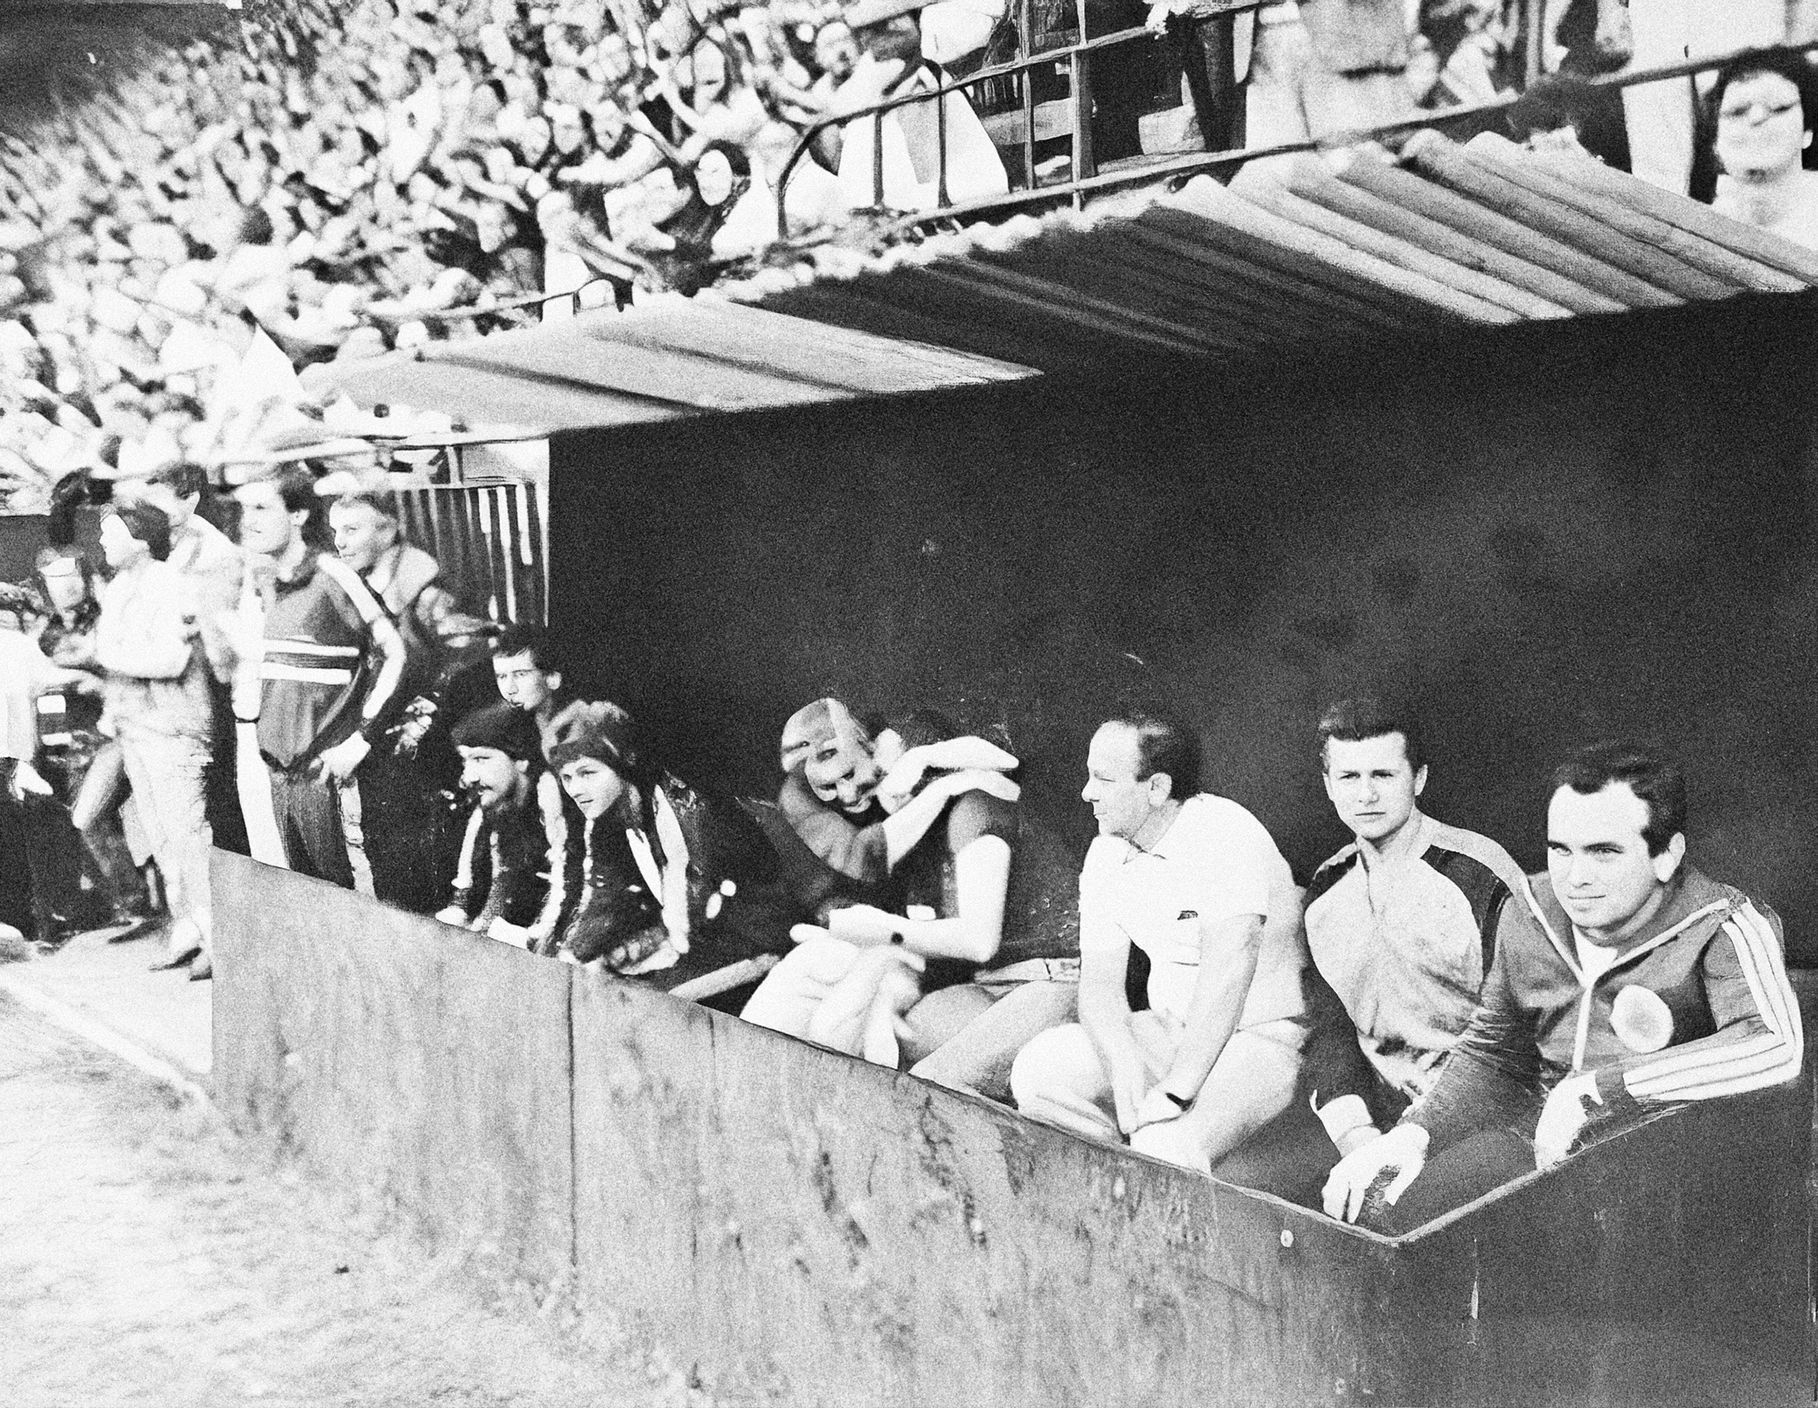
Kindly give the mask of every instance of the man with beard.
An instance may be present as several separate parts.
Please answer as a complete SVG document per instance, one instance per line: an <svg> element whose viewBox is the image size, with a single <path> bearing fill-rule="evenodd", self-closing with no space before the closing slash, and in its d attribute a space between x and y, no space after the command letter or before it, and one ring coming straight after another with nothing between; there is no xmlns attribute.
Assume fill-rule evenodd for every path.
<svg viewBox="0 0 1818 1408"><path fill-rule="evenodd" d="M567 832L554 779L544 770L540 740L527 714L501 702L472 712L455 726L452 739L462 761L461 787L476 803L468 821L450 903L435 917L518 947L542 950L553 936L563 903L562 879Z"/></svg>

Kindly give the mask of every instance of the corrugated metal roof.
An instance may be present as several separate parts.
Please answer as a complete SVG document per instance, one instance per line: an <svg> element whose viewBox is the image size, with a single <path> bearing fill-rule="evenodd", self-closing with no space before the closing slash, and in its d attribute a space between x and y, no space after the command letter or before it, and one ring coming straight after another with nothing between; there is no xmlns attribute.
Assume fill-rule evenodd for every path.
<svg viewBox="0 0 1818 1408"><path fill-rule="evenodd" d="M1128 197L1091 208L940 236L860 266L844 250L762 275L725 291L736 299L823 323L971 351L1055 372L1129 364L1130 358L1227 362L1295 349L1444 335L1465 327L1662 307L1744 293L1791 293L1818 285L1818 254L1578 155L1532 152L1491 134L1462 146L1429 129L1408 140L1398 160L1375 146L1252 162L1226 187L1202 175L1172 195Z"/></svg>
<svg viewBox="0 0 1818 1408"><path fill-rule="evenodd" d="M1793 293L1818 285L1818 254L1578 155L1534 152L1487 133L1462 146L1431 129L1410 137L1397 158L1374 146L1256 160L1225 186L1203 175L1172 194L1149 190L1076 211L970 227L872 256L831 244L711 294L622 313L601 310L566 321L324 371L358 400L435 408L477 423L547 432L967 385L1050 372L1102 371L1146 362L1215 364L1447 335L1465 328L1663 307L1748 293Z"/></svg>
<svg viewBox="0 0 1818 1408"><path fill-rule="evenodd" d="M860 331L804 323L790 316L712 298L676 299L645 308L588 312L560 322L358 362L326 364L309 379L340 387L359 402L439 410L464 422L532 434L675 419L710 412L776 408L1018 379L1036 372L966 351L917 345Z"/></svg>

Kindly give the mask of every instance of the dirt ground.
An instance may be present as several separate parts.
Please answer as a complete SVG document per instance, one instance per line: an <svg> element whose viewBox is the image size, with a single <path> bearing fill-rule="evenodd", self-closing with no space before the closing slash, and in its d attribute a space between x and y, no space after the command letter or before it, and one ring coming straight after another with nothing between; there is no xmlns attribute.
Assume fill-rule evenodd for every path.
<svg viewBox="0 0 1818 1408"><path fill-rule="evenodd" d="M481 1287L464 1268L427 1255L399 1232L363 1223L327 1193L234 1139L206 1108L177 1102L128 1067L65 1036L0 994L0 1401L8 1408L324 1408L571 1408L628 1405L698 1408L711 1400L680 1374L581 1338L561 1305L537 1305L524 1287Z"/></svg>

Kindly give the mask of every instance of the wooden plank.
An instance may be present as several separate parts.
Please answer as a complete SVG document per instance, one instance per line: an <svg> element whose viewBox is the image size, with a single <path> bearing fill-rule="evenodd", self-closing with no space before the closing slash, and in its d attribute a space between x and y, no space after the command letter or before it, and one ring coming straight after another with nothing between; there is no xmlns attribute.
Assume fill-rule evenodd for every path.
<svg viewBox="0 0 1818 1408"><path fill-rule="evenodd" d="M1011 1111L801 1043L631 983L530 956L239 857L216 855L216 1095L237 1126L277 1133L343 1190L396 1203L440 1246L481 1251L547 1285L573 1273L584 1334L623 1335L701 1373L725 1398L887 1408L1031 1402L1149 1408L1158 1403L1253 1404L1654 1405L1810 1403L1813 1358L1807 1295L1811 1081L1669 1114L1393 1241L1336 1223L1316 1212L1034 1124Z"/></svg>
<svg viewBox="0 0 1818 1408"><path fill-rule="evenodd" d="M1464 302L1448 287L1349 246L1319 231L1284 220L1209 178L1196 178L1169 202L1217 223L1241 230L1278 247L1289 261L1317 260L1359 284L1381 288L1403 307L1408 318L1444 326L1458 322L1484 321L1490 310L1479 301Z"/></svg>
<svg viewBox="0 0 1818 1408"><path fill-rule="evenodd" d="M216 850L212 871L216 918L215 1065L221 1076L216 1097L238 1128L261 1130L305 1151L312 1168L339 1186L403 1211L430 1237L478 1256L488 1267L544 1287L566 1282L572 1263L569 981L573 970L308 878Z"/></svg>
<svg viewBox="0 0 1818 1408"><path fill-rule="evenodd" d="M1701 270L1733 291L1795 292L1805 287L1804 283L1670 221L1644 211L1626 201L1568 181L1539 159L1541 155L1488 131L1472 138L1464 148L1474 159L1492 165L1511 180L1574 208L1646 245L1665 250L1684 263Z"/></svg>
<svg viewBox="0 0 1818 1408"><path fill-rule="evenodd" d="M1521 321L1523 316L1500 301L1485 296L1480 285L1490 282L1471 270L1461 269L1434 255L1328 210L1293 194L1267 174L1265 162L1248 165L1231 183L1232 190L1285 221L1317 233L1392 266L1401 267L1423 282L1438 302L1474 322L1505 324Z"/></svg>
<svg viewBox="0 0 1818 1408"><path fill-rule="evenodd" d="M1350 153L1351 160L1338 175L1340 180L1443 223L1469 238L1482 241L1530 262L1552 270L1604 299L1608 312L1626 308L1674 306L1679 299L1554 239L1365 152Z"/></svg>
<svg viewBox="0 0 1818 1408"><path fill-rule="evenodd" d="M1456 265L1476 271L1526 293L1549 308L1560 308L1576 313L1620 311L1621 305L1547 268L1470 237L1441 222L1411 210L1396 201L1339 180L1318 157L1287 169L1287 189L1314 203L1426 249ZM1340 159L1352 160L1347 152Z"/></svg>
<svg viewBox="0 0 1818 1408"><path fill-rule="evenodd" d="M1225 189L1209 179L1197 188L1205 194L1199 200L1174 198L1145 211L1141 224L1165 227L1292 278L1304 286L1305 297L1358 311L1376 325L1397 333L1424 331L1443 321L1441 315L1329 258L1308 251L1300 240L1282 240L1279 230L1248 218L1232 218L1235 208L1206 188Z"/></svg>
<svg viewBox="0 0 1818 1408"><path fill-rule="evenodd" d="M1682 261L1660 247L1629 235L1622 229L1524 183L1494 163L1479 161L1442 133L1430 129L1416 133L1403 148L1402 157L1423 174L1463 194L1476 203L1547 234L1629 274L1656 289L1682 299L1712 299L1730 296L1736 287Z"/></svg>
<svg viewBox="0 0 1818 1408"><path fill-rule="evenodd" d="M1391 262L1400 264L1521 318L1550 318L1568 316L1569 308L1531 294L1527 289L1460 262L1403 235L1392 234L1350 214L1307 197L1305 188L1316 185L1355 195L1332 178L1317 155L1304 155L1250 163L1232 181L1233 189L1288 216Z"/></svg>
<svg viewBox="0 0 1818 1408"><path fill-rule="evenodd" d="M1818 286L1818 252L1733 219L1634 177L1579 158L1550 153L1535 155L1536 162L1565 181L1609 196L1796 279L1804 286Z"/></svg>
<svg viewBox="0 0 1818 1408"><path fill-rule="evenodd" d="M1337 289L1313 290L1304 281L1211 246L1201 237L1200 222L1184 216L1177 224L1167 224L1170 212L1152 211L1129 225L1129 238L1145 247L1145 257L1167 268L1170 262L1181 271L1180 278L1254 310L1265 333L1271 326L1286 326L1295 335L1322 328L1326 337L1381 335L1384 324L1374 307Z"/></svg>
<svg viewBox="0 0 1818 1408"><path fill-rule="evenodd" d="M985 114L980 118L993 143L1001 147L1019 145L1027 141L1041 141L1068 135L1072 129L1072 102L1068 99L1055 99L1033 105L1030 115L1020 111Z"/></svg>

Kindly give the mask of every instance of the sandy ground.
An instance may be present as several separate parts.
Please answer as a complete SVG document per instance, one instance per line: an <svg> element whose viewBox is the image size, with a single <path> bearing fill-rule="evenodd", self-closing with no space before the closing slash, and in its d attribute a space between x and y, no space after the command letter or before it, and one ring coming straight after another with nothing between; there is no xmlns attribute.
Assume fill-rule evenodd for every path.
<svg viewBox="0 0 1818 1408"><path fill-rule="evenodd" d="M679 1374L579 1337L561 1305L537 1306L524 1288L480 1286L463 1268L426 1254L401 1233L365 1223L323 1191L233 1138L206 1107L180 1103L114 1059L73 1041L0 993L0 1401L7 1408L240 1408L244 1405L353 1408L572 1408L622 1404L696 1408L710 1401Z"/></svg>

